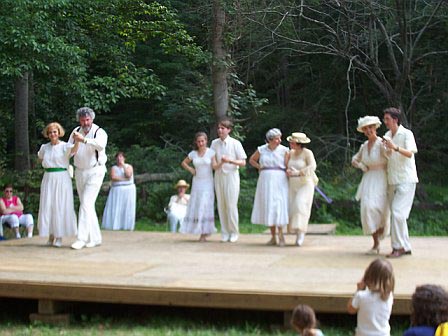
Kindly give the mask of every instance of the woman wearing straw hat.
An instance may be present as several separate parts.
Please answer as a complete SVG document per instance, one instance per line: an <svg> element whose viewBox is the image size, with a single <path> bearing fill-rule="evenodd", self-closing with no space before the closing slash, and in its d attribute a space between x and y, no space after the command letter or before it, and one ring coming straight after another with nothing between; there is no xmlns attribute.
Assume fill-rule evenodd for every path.
<svg viewBox="0 0 448 336"><path fill-rule="evenodd" d="M296 246L300 246L303 244L309 221L314 195L314 188L318 181L317 177L315 173L316 167L316 163L313 152L305 147L311 140L307 137L305 133L296 132L287 137L291 149L287 163L287 174L289 178L289 224L292 230L297 230Z"/></svg>
<svg viewBox="0 0 448 336"><path fill-rule="evenodd" d="M184 180L179 180L174 187L177 191L177 195L171 196L168 206L165 210L170 227L170 231L174 233L177 232L178 223L181 228L185 215L186 215L187 207L190 197L186 192L190 185Z"/></svg>
<svg viewBox="0 0 448 336"><path fill-rule="evenodd" d="M376 129L382 124L377 116L366 116L358 119L358 124L357 131L365 134L368 140L362 144L357 154L353 156L352 161L353 167L363 170L363 176L358 188L355 199L360 200L360 210L363 233L372 235L373 241L373 245L371 249L367 251L367 254L379 254L380 246L380 240L389 234L390 224L390 214L387 196L387 176L386 172L387 166L386 150L376 133Z"/></svg>

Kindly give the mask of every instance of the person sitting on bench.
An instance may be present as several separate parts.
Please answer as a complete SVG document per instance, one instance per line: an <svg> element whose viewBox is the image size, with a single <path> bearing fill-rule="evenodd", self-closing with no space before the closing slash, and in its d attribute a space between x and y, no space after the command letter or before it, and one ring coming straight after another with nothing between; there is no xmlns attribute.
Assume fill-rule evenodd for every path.
<svg viewBox="0 0 448 336"><path fill-rule="evenodd" d="M19 226L23 226L26 227L27 233L27 237L30 238L33 236L33 231L34 223L33 218L31 214L23 214L23 205L19 197L13 195L13 187L11 184L7 184L4 188L4 196L0 200L0 214L1 212L0 222L1 230L0 235L3 236L3 224L7 224L11 228L14 230L15 236L17 239L21 238Z"/></svg>

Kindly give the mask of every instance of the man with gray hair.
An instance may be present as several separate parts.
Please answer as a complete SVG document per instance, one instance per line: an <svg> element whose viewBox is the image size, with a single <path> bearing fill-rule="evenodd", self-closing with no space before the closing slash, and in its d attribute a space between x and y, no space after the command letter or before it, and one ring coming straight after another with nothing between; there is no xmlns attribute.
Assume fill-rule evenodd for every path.
<svg viewBox="0 0 448 336"><path fill-rule="evenodd" d="M76 140L80 142L78 150L74 157L76 186L80 202L78 218L78 230L77 241L70 246L77 250L86 247L94 247L102 244L102 238L99 223L95 208L95 203L101 187L106 171L106 165L107 158L105 150L108 138L106 132L93 122L96 113L89 107L81 107L76 113L80 126L74 129L70 137L69 142L74 143Z"/></svg>

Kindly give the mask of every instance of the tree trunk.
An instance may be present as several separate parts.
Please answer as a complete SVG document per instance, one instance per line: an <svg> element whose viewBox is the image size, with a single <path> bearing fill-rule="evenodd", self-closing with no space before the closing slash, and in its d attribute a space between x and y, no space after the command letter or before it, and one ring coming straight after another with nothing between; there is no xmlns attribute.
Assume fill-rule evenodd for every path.
<svg viewBox="0 0 448 336"><path fill-rule="evenodd" d="M28 78L28 90L29 94L28 101L28 124L35 125L37 120L36 116L35 101L35 89L34 76L33 72L30 72ZM38 129L37 127L31 127L28 132L29 136L29 144L31 149L30 152L33 152L33 149L36 143L40 142L40 138L42 129ZM34 169L36 161L31 159L30 160L30 169Z"/></svg>
<svg viewBox="0 0 448 336"><path fill-rule="evenodd" d="M227 52L224 40L224 30L226 18L225 12L222 6L221 0L213 0L213 36L212 41L213 59L212 70L213 92L214 113L217 120L218 120L226 116L229 105L229 99L227 77L228 67L226 58L227 56Z"/></svg>
<svg viewBox="0 0 448 336"><path fill-rule="evenodd" d="M15 169L20 172L26 171L30 169L29 150L28 120L28 110L29 104L28 97L28 73L26 73L21 77L15 80L15 86Z"/></svg>

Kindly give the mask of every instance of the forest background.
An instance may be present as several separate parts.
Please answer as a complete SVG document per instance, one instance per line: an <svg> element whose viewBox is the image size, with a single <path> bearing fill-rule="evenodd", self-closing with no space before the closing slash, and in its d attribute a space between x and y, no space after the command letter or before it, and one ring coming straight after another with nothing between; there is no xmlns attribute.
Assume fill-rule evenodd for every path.
<svg viewBox="0 0 448 336"><path fill-rule="evenodd" d="M40 133L47 123L58 120L69 132L76 126L75 111L82 106L91 106L97 113L96 122L108 132L108 167L113 164L115 151L124 150L136 173L170 173L171 179L138 184L137 229L166 229L164 209L177 178L192 179L179 165L190 149L194 134L202 130L215 137L216 120L225 115L236 120L233 135L241 140L249 156L264 142L264 135L269 128L281 128L284 140L293 131L303 131L312 139L311 146L318 164L319 187L334 201L330 205L317 193L311 221L323 223L337 222L339 233L360 233L359 207L353 198L362 173L350 167L351 158L365 138L356 131L357 119L365 115L375 115L382 118L382 110L390 105L400 107L405 115L405 125L414 132L419 151L416 158L420 181L410 221L411 234L448 235L448 201L446 168L448 147L446 143L448 90L448 6L445 1L407 0L368 1L364 0L301 0L191 0L187 1L67 0L2 0L0 6L0 183L13 182L28 210L37 215L40 183L43 172L36 160L36 154L41 144L47 142ZM248 224L258 173L249 166L242 169L240 211L242 224ZM103 192L97 204L98 214L102 213L107 194ZM252 232L252 226L243 225L245 232ZM382 136L386 130L383 125L378 132Z"/></svg>

